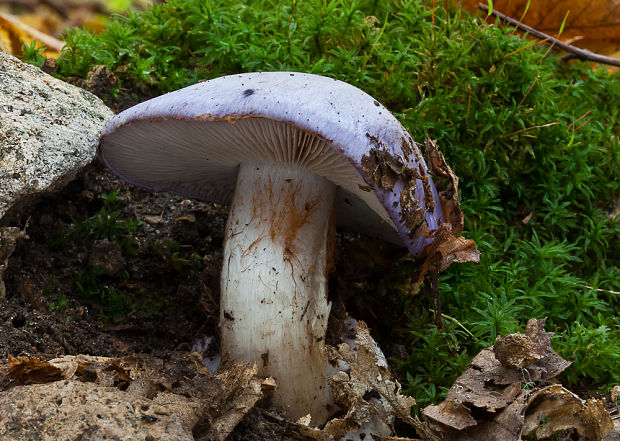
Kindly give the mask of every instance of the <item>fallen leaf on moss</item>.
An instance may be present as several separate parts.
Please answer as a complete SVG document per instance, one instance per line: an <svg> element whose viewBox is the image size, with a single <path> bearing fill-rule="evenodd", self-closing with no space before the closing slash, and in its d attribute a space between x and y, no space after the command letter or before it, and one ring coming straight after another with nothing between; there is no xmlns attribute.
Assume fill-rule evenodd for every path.
<svg viewBox="0 0 620 441"><path fill-rule="evenodd" d="M496 0L492 3L495 9L518 20L529 7L522 22L550 35L555 35L560 28L568 11L571 11L567 18L561 38L565 40L582 37L577 43L587 48L591 48L589 40L597 41L606 40L610 43L620 41L620 9L617 1L603 0L555 0L551 2L520 0ZM477 5L481 0L465 0L464 6L471 11L478 11Z"/></svg>
<svg viewBox="0 0 620 441"><path fill-rule="evenodd" d="M611 428L611 418L605 411L600 401L584 401L559 385L545 386L571 364L563 359L549 346L553 334L544 331L545 320L530 319L524 334L511 334L497 339L495 346L483 350L473 359L468 368L455 382L448 393L445 401L436 406L428 406L422 411L429 425L442 440L449 441L517 441L524 435L536 434L539 439L557 430L573 429L588 440L599 441ZM550 430L542 430L541 421L545 421Z"/></svg>
<svg viewBox="0 0 620 441"><path fill-rule="evenodd" d="M440 225L434 234L434 241L425 248L421 256L416 260L420 262L420 272L418 282L422 282L425 276L434 271L440 272L448 268L452 263L479 262L480 254L473 240L464 238L463 236L456 237L453 233L449 224L445 223Z"/></svg>
<svg viewBox="0 0 620 441"><path fill-rule="evenodd" d="M463 231L464 219L460 206L458 195L459 179L446 162L444 155L438 148L436 141L427 137L425 141L425 154L428 160L429 170L435 184L446 222L440 225L433 235L434 241L425 248L421 256L416 259L419 263L420 269L417 283L421 283L428 273L445 271L452 263L479 262L480 254L474 241L457 235Z"/></svg>
<svg viewBox="0 0 620 441"><path fill-rule="evenodd" d="M525 413L525 420L522 432L524 436L535 435L537 439L547 438L559 431L573 429L583 438L593 441L600 440L614 427L610 416L605 410L604 401L595 399L583 400L573 393L561 386L556 384L541 389L531 394Z"/></svg>
<svg viewBox="0 0 620 441"><path fill-rule="evenodd" d="M516 333L497 338L494 344L493 349L496 358L503 365L509 368L515 368L520 369L528 367L534 363L540 361L531 368L536 371L544 371L545 378L551 378L556 376L568 367L571 363L563 359L551 349L550 344L553 333L544 332L544 324L546 319L538 320L530 319L526 327L525 334Z"/></svg>
<svg viewBox="0 0 620 441"><path fill-rule="evenodd" d="M535 343L525 335L518 333L496 338L494 345L494 351L496 359L503 365L507 367L511 367L520 369L528 366L532 363L542 358L543 354L538 353L537 348Z"/></svg>

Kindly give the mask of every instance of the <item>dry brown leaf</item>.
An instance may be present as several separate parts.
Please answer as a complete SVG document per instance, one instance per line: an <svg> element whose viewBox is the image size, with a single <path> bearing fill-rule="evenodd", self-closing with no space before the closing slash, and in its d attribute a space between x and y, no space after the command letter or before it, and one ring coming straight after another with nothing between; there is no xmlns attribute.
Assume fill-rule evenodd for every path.
<svg viewBox="0 0 620 441"><path fill-rule="evenodd" d="M76 379L87 382L97 382L101 385L113 383L115 382L112 380L103 381L103 374L97 372L103 371L106 367L116 359L106 357L83 355L76 356L68 355L48 361L51 365L61 370L62 378L68 380ZM113 375L107 375L104 377L110 377Z"/></svg>
<svg viewBox="0 0 620 441"><path fill-rule="evenodd" d="M111 12L120 12L107 10L105 1L77 0L10 0L1 2L1 11L13 14L19 17L20 21L46 34L57 37L73 27L84 28L94 33L98 33L105 29L107 19ZM147 6L145 1L133 2L136 7L143 8Z"/></svg>
<svg viewBox="0 0 620 441"><path fill-rule="evenodd" d="M433 235L434 241L426 247L423 253L418 259L420 263L420 272L417 283L421 283L426 275L435 271L441 272L448 268L452 263L479 262L480 254L474 241L461 237L457 237L463 230L464 220L458 197L458 186L459 180L445 160L443 153L439 150L436 142L428 137L425 141L425 153L429 163L429 172L433 176L447 223L440 225Z"/></svg>
<svg viewBox="0 0 620 441"><path fill-rule="evenodd" d="M605 410L604 401L593 399L583 400L568 390L559 385L551 385L537 391L531 395L525 413L525 420L522 434L526 436L536 435L537 439L550 437L554 432L565 430L574 429L584 438L589 441L599 441L614 427L610 416Z"/></svg>
<svg viewBox="0 0 620 441"><path fill-rule="evenodd" d="M458 189L459 179L454 173L447 163L443 154L438 148L436 141L431 139L427 136L425 140L425 154L429 164L429 170L434 179L435 184L437 189L446 220L451 225L453 234L457 235L463 231L464 223L464 219L458 198Z"/></svg>
<svg viewBox="0 0 620 441"><path fill-rule="evenodd" d="M556 35L568 11L570 11L561 38L565 40L580 36L595 40L620 40L620 7L617 0L554 0L550 1L531 1L529 8L523 20L524 23L550 35ZM522 16L528 2L527 0L494 0L493 8L518 20ZM477 9L478 0L465 0L464 6L473 11Z"/></svg>
<svg viewBox="0 0 620 441"><path fill-rule="evenodd" d="M8 14L0 12L0 50L16 56L21 56L23 52L22 49L24 44L28 45L35 40L46 46L45 56L56 58L64 45L64 42L42 32L20 21L18 17Z"/></svg>
<svg viewBox="0 0 620 441"><path fill-rule="evenodd" d="M573 45L605 55L617 57L620 41L620 2L616 0L555 0L551 1L532 1L522 22L536 29L552 36L556 36L568 11L570 11L563 31L559 38L564 41L570 41ZM494 9L517 20L521 19L529 0L496 0L492 3ZM480 0L465 0L463 6L470 10L479 12L477 6Z"/></svg>
<svg viewBox="0 0 620 441"><path fill-rule="evenodd" d="M569 367L572 363L565 360L556 353L550 346L553 333L544 331L544 326L546 322L546 318L538 320L534 319L528 320L525 332L526 336L538 345L536 350L542 357L531 366L531 368L540 371L541 379L550 379L555 377Z"/></svg>
<svg viewBox="0 0 620 441"><path fill-rule="evenodd" d="M365 323L361 321L357 323L355 343L357 347L355 351L348 343L341 344L336 348L328 346L327 351L330 362L335 365L346 363L348 369L338 372L330 378L329 382L336 402L343 407L345 415L328 421L323 429L307 427L307 425L300 425L300 432L317 440L339 439L349 432L357 432L364 435L368 433L379 438L389 436L392 432L391 427L395 418L414 426L420 422L411 417L411 407L416 403L413 398L402 395L400 383L393 379L384 358L378 355L376 346Z"/></svg>
<svg viewBox="0 0 620 441"><path fill-rule="evenodd" d="M446 400L436 406L429 406L424 409L424 416L451 428L458 430L460 430L477 425L478 423L472 416L470 410L462 404L454 401Z"/></svg>
<svg viewBox="0 0 620 441"><path fill-rule="evenodd" d="M525 334L512 334L498 339L497 346L482 350L472 361L469 367L456 381L449 391L445 401L436 406L429 406L422 411L430 426L443 440L474 441L517 441L525 427L541 415L555 416L553 403L542 405L545 400L556 400L551 394L541 395L541 412L532 406L538 393L543 390L556 390L538 386L562 372L570 363L562 359L550 346L552 333L544 332L544 320L531 319L528 323ZM598 419L599 423L587 433L603 434L608 427L599 403L592 403L579 408L572 420L558 420L557 427L580 429L577 425Z"/></svg>
<svg viewBox="0 0 620 441"><path fill-rule="evenodd" d="M538 353L536 343L534 342L525 335L518 333L503 336L505 337L498 336L494 344L494 350L495 356L503 366L521 369L526 367L544 356Z"/></svg>
<svg viewBox="0 0 620 441"><path fill-rule="evenodd" d="M23 357L15 358L8 354L8 372L7 376L14 380L17 384L21 385L43 383L53 382L61 378L61 370L52 365L48 362L35 357Z"/></svg>
<svg viewBox="0 0 620 441"><path fill-rule="evenodd" d="M480 415L481 410L492 416L513 402L520 392L523 375L515 370L506 368L496 360L491 349L485 349L475 357L470 366L456 381L448 392L445 402L437 406L429 406L422 411L424 416L453 429L459 430L479 424L479 419L473 417L474 412Z"/></svg>
<svg viewBox="0 0 620 441"><path fill-rule="evenodd" d="M452 263L479 262L480 254L473 240L462 237L455 237L449 224L445 223L440 225L434 234L434 241L426 247L422 254L417 260L420 264L420 272L418 278L418 282L422 282L425 276L434 271L440 272L449 267Z"/></svg>

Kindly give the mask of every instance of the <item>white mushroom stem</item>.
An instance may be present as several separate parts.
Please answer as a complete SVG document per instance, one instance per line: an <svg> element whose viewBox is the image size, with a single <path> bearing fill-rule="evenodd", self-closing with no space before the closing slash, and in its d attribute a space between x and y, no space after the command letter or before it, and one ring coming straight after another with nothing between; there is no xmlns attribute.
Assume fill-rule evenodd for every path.
<svg viewBox="0 0 620 441"><path fill-rule="evenodd" d="M221 311L220 316L223 350L235 360L245 360L258 363L261 375L275 377L278 385L273 398L273 404L285 407L292 418L296 419L310 413L314 424L324 423L330 412L331 394L326 375L327 363L323 348L331 304L327 300L327 260L335 187L333 183L298 166L271 165L247 163L241 165L236 189L227 222L221 283Z"/></svg>

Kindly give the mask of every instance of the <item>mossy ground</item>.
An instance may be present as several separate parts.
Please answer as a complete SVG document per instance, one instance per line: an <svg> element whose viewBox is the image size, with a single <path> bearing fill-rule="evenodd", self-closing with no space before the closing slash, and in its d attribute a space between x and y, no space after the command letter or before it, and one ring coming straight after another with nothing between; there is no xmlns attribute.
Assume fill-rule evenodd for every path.
<svg viewBox="0 0 620 441"><path fill-rule="evenodd" d="M117 96L132 96L135 101L216 76L246 71L294 70L336 77L362 88L390 108L419 142L427 135L436 140L461 182L460 196L465 217L465 235L475 240L483 256L479 264L452 265L440 278L445 330L435 328L428 298L407 295L410 264L382 260L365 246L358 247L357 259L370 268L364 276L351 275L348 286L337 279L332 284L345 298L347 308L357 317L367 320L397 366L406 389L422 406L437 401L480 348L492 344L497 335L522 330L528 318L548 317L547 330L556 332L552 345L565 358L574 362L561 380L570 386L604 389L620 381L620 271L620 224L618 220L620 143L620 75L586 63L561 61L560 54L530 42L499 22L470 15L455 6L431 8L431 1L295 1L257 0L249 1L170 0L147 11L113 18L101 35L73 29L66 34L67 47L58 61L57 75L66 79L84 78L94 65L106 65L118 80L104 97L112 103ZM196 250L178 249L177 257L188 260Z"/></svg>

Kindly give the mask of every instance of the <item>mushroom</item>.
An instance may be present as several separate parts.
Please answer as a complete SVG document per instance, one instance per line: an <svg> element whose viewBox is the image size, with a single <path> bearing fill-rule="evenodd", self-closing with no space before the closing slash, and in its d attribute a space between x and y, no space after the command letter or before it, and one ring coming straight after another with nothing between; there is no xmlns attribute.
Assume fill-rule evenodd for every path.
<svg viewBox="0 0 620 441"><path fill-rule="evenodd" d="M310 413L314 424L324 423L334 409L327 380L328 365L323 348L330 307L327 295L327 282L336 225L405 246L416 257L433 241L433 233L443 221L443 211L425 163L410 135L390 112L375 99L352 85L328 77L292 72L262 72L226 76L207 81L146 101L115 116L104 129L99 152L108 167L125 180L153 191L164 191L231 205L226 228L221 279L220 321L222 349L234 359L258 363L261 375L276 377L278 385L273 398L275 404L286 407L291 417L298 418Z"/></svg>

